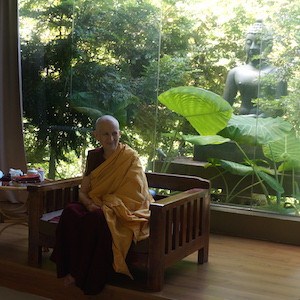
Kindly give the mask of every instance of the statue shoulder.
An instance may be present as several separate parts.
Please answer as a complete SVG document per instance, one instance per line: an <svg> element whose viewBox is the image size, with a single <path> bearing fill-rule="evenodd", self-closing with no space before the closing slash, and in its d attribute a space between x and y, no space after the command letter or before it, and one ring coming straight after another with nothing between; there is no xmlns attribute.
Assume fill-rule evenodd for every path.
<svg viewBox="0 0 300 300"><path fill-rule="evenodd" d="M234 80L245 74L246 74L251 71L253 71L253 67L245 64L246 65L243 65L237 66L233 68L228 72L227 77L228 80Z"/></svg>
<svg viewBox="0 0 300 300"><path fill-rule="evenodd" d="M235 74L241 72L249 71L250 70L254 68L251 65L247 64L242 64L244 65L240 65L235 67L230 70L228 74Z"/></svg>

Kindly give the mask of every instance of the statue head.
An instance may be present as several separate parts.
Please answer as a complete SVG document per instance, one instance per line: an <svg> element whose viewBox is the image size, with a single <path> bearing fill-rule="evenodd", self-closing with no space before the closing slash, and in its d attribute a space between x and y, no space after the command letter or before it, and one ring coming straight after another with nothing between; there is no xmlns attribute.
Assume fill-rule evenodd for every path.
<svg viewBox="0 0 300 300"><path fill-rule="evenodd" d="M256 61L266 59L268 54L271 52L273 44L273 36L271 31L263 24L262 20L256 20L256 22L249 27L246 33L245 40L245 50L247 57L246 62Z"/></svg>

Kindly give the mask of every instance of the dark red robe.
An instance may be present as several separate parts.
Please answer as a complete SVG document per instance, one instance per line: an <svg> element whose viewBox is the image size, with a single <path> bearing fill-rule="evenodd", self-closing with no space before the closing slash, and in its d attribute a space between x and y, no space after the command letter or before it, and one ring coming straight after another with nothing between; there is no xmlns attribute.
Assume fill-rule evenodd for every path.
<svg viewBox="0 0 300 300"><path fill-rule="evenodd" d="M91 295L98 294L103 288L114 272L112 265L113 260L112 243L112 237L102 210L100 209L94 212L90 212L80 203L70 203L64 210L59 220L56 235L56 244L50 259L55 262L57 267L57 273L58 279L70 274L75 278L75 284L86 294ZM98 148L89 152L87 160L87 166L85 175L87 175L104 161L102 148Z"/></svg>

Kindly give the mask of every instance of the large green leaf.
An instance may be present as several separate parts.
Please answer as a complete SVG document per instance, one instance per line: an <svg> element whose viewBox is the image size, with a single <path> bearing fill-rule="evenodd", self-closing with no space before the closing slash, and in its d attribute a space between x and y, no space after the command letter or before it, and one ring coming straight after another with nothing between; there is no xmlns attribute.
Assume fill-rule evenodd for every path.
<svg viewBox="0 0 300 300"><path fill-rule="evenodd" d="M273 177L261 171L259 171L258 174L260 178L274 190L279 193L282 194L284 193L284 190L281 184Z"/></svg>
<svg viewBox="0 0 300 300"><path fill-rule="evenodd" d="M178 88L173 88L161 94L158 98L160 102L168 107L168 108L185 117L200 135L213 135L225 128L232 114L232 106L220 96L212 92L196 87L176 87Z"/></svg>
<svg viewBox="0 0 300 300"><path fill-rule="evenodd" d="M225 160L221 160L219 161L222 168L228 171L233 174L242 176L249 175L253 173L253 168L249 166L244 165L239 163L234 162Z"/></svg>
<svg viewBox="0 0 300 300"><path fill-rule="evenodd" d="M254 174L254 170L253 167L230 161L214 159L214 164L220 166L225 170L231 173L232 174L243 176ZM274 190L280 194L284 193L284 190L282 186L275 178L263 171L263 169L259 167L255 167L256 173L264 182Z"/></svg>
<svg viewBox="0 0 300 300"><path fill-rule="evenodd" d="M291 160L290 161L286 161L281 164L278 168L278 172L288 171L292 171L292 170L296 171L300 171L300 162L299 160L295 161Z"/></svg>
<svg viewBox="0 0 300 300"><path fill-rule="evenodd" d="M282 139L286 134L292 130L292 125L279 117L275 118L266 118L256 117L245 115L233 115L229 121L227 127L218 134L231 139L239 143L241 143L253 145L260 144L262 145Z"/></svg>
<svg viewBox="0 0 300 300"><path fill-rule="evenodd" d="M300 163L300 159L299 155L300 151L300 139L295 136L294 132L290 132L290 133L286 135L281 139L263 146L263 151L265 156L272 160L276 162L285 162L280 168L281 170L286 169L284 170L289 170L299 168Z"/></svg>
<svg viewBox="0 0 300 300"><path fill-rule="evenodd" d="M202 136L188 135L184 135L182 136L184 140L191 143L195 145L210 145L214 144L216 145L225 143L230 141L231 140L218 135Z"/></svg>
<svg viewBox="0 0 300 300"><path fill-rule="evenodd" d="M218 167L220 166L221 167L225 170L231 173L231 174L243 176L253 174L253 168L249 166L231 161L220 159L212 158L214 159L209 159L210 163L209 162L208 166L211 165Z"/></svg>
<svg viewBox="0 0 300 300"><path fill-rule="evenodd" d="M97 119L98 118L104 114L102 111L96 109L85 107L74 107L77 111L88 116L93 119Z"/></svg>

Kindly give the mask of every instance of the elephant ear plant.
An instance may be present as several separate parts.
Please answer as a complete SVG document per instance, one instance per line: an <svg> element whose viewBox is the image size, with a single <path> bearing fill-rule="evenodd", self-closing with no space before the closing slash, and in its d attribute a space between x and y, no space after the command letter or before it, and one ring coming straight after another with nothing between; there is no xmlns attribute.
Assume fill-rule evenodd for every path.
<svg viewBox="0 0 300 300"><path fill-rule="evenodd" d="M227 126L227 124L232 115L232 108L228 102L218 95L212 92L200 88L185 86L181 87L173 88L163 93L158 97L159 101L170 109L186 118L198 133L205 136L215 134Z"/></svg>
<svg viewBox="0 0 300 300"><path fill-rule="evenodd" d="M244 159L244 163L239 163L227 160L211 158L206 166L220 167L224 171L219 174L224 180L226 188L225 172L240 175L241 179L231 191L226 190L226 202L230 201L243 191L239 191L235 193L240 182L247 176L254 175L257 181L247 188L260 184L269 203L270 203L268 190L266 185L276 192L277 199L277 203L284 190L278 176L277 163L281 160L281 170L290 165L291 159L298 160L298 165L300 165L299 159L294 155L288 155L289 152L295 153L299 153L300 147L300 143L297 138L292 149L280 146L287 137L291 135L293 131L292 125L281 118L265 118L253 116L239 116L233 115L231 106L223 98L216 94L201 88L193 87L177 87L160 94L158 98L160 102L170 109L186 118L199 134L196 136L188 135L182 136L183 139L195 145L205 145L220 144L230 142L234 142L243 155ZM266 164L266 161L251 159L249 158L243 148L244 145L262 145L266 157L272 161L271 165ZM284 151L285 155L280 156L280 151Z"/></svg>
<svg viewBox="0 0 300 300"><path fill-rule="evenodd" d="M215 136L216 133L225 128L232 114L232 107L218 95L209 91L199 88L183 86L181 87L173 88L165 92L158 97L159 101L171 110L186 118L196 131L203 137L207 137L211 139L211 135L214 135L214 143L222 143L225 141L219 136ZM172 140L180 139L185 137L180 135L177 129L175 132L171 134ZM171 161L164 161L161 171L166 172ZM191 139L199 137L197 136L190 136ZM192 141L189 141L193 144L197 144ZM169 136L168 133L164 135ZM209 140L208 143L212 143ZM172 149L169 149L169 153Z"/></svg>

